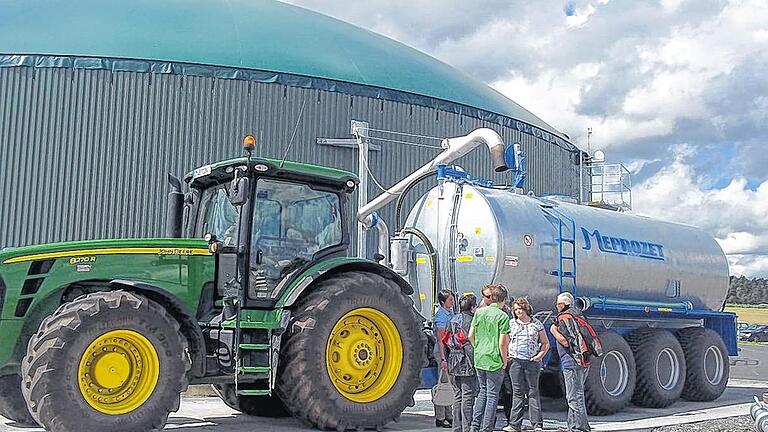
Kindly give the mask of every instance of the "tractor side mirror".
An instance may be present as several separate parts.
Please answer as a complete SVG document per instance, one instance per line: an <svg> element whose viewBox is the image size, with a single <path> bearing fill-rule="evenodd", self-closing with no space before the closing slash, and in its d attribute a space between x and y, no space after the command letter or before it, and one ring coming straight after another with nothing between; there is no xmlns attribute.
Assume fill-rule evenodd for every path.
<svg viewBox="0 0 768 432"><path fill-rule="evenodd" d="M241 206L246 203L248 199L248 195L250 188L250 182L248 177L237 177L233 182L231 188L229 192L229 200L233 206Z"/></svg>

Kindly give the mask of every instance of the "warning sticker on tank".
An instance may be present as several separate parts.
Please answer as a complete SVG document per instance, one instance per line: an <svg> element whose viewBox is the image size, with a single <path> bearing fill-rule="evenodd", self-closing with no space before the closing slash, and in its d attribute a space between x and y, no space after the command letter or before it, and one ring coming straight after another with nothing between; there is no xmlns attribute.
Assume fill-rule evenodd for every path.
<svg viewBox="0 0 768 432"><path fill-rule="evenodd" d="M481 233L481 227L476 227L475 229L475 233L476 235L480 235Z"/></svg>
<svg viewBox="0 0 768 432"><path fill-rule="evenodd" d="M463 255L458 257L455 259L459 262L472 262L474 259L474 257L470 255Z"/></svg>
<svg viewBox="0 0 768 432"><path fill-rule="evenodd" d="M420 300L425 300L426 298L426 294L422 293L420 293L419 296Z"/></svg>
<svg viewBox="0 0 768 432"><path fill-rule="evenodd" d="M473 194L470 192L471 193L466 193L464 196L465 199L471 199L473 198Z"/></svg>
<svg viewBox="0 0 768 432"><path fill-rule="evenodd" d="M528 247L531 247L533 244L533 237L529 234L525 234L523 237L524 244Z"/></svg>
<svg viewBox="0 0 768 432"><path fill-rule="evenodd" d="M416 260L416 264L426 264L427 260L427 258L425 257L417 257Z"/></svg>
<svg viewBox="0 0 768 432"><path fill-rule="evenodd" d="M510 266L517 267L519 264L519 258L516 256L505 256L504 261L504 265L506 266Z"/></svg>
<svg viewBox="0 0 768 432"><path fill-rule="evenodd" d="M495 257L493 256L488 256L484 259L486 259L486 261L491 262L495 262Z"/></svg>

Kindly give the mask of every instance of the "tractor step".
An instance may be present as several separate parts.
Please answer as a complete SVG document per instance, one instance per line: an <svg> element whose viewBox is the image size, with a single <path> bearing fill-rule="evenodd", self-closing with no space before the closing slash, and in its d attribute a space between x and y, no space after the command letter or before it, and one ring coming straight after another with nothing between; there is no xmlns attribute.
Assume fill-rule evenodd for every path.
<svg viewBox="0 0 768 432"><path fill-rule="evenodd" d="M271 347L270 346L269 344L259 344L247 343L243 343L239 345L239 346L241 350L267 350Z"/></svg>
<svg viewBox="0 0 768 432"><path fill-rule="evenodd" d="M245 374L254 374L269 373L271 370L271 368L267 366L256 367L252 366L245 366L237 368L239 372Z"/></svg>
<svg viewBox="0 0 768 432"><path fill-rule="evenodd" d="M271 392L268 390L238 390L237 393L238 395L247 396L270 396Z"/></svg>
<svg viewBox="0 0 768 432"><path fill-rule="evenodd" d="M262 329L266 330L275 328L272 323L256 322L240 321L240 329ZM225 321L221 323L221 327L225 329L235 329L237 325L234 321Z"/></svg>

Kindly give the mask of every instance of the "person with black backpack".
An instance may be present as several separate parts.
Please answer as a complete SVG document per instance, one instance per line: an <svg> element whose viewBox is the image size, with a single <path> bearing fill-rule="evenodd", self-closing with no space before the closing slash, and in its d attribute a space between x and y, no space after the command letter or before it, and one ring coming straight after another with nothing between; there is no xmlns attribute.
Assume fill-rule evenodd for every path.
<svg viewBox="0 0 768 432"><path fill-rule="evenodd" d="M589 354L590 350L584 334L591 330L592 343L599 340L590 325L588 330L582 330L582 323L587 323L580 310L573 307L574 297L570 292L564 292L558 295L555 305L558 311L557 319L550 329L557 342L557 347L564 379L568 408L567 429L560 428L560 432L590 432L591 428L589 424L586 410L584 392L584 383L589 370Z"/></svg>
<svg viewBox="0 0 768 432"><path fill-rule="evenodd" d="M449 350L448 357L448 372L453 379L455 395L455 400L453 406L453 428L455 432L469 432L472 424L474 403L478 393L478 383L473 360L474 353L472 345L468 342L468 337L477 304L477 297L471 293L467 293L459 299L459 313L453 316L449 322L447 341L446 344Z"/></svg>

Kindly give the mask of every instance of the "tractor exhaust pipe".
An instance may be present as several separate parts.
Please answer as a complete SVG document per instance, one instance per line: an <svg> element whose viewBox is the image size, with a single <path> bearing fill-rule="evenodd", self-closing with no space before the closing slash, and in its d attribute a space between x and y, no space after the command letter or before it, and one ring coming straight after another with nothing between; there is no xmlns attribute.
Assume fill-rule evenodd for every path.
<svg viewBox="0 0 768 432"><path fill-rule="evenodd" d="M181 183L178 178L169 173L168 176L168 180L171 186L171 191L168 195L167 211L166 218L166 234L168 237L177 238L181 237L182 225L182 213L183 209L184 195L181 190Z"/></svg>

